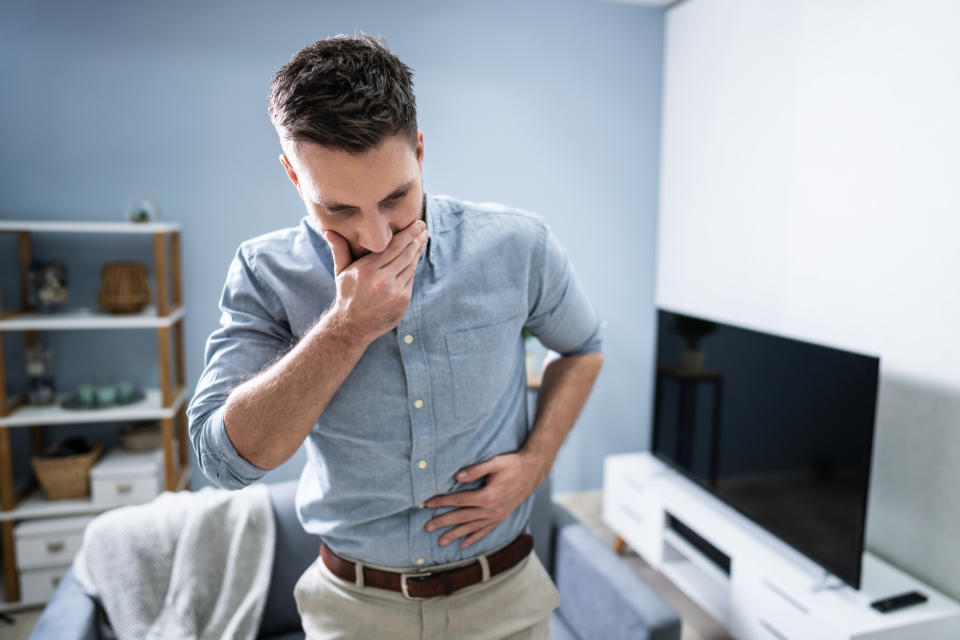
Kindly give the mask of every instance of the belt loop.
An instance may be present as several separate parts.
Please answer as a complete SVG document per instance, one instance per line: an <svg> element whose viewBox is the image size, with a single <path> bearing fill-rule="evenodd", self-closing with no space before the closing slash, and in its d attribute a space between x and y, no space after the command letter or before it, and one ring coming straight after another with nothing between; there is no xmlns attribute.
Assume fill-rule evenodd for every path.
<svg viewBox="0 0 960 640"><path fill-rule="evenodd" d="M355 583L357 587L362 588L364 587L364 564L358 561L355 565Z"/></svg>
<svg viewBox="0 0 960 640"><path fill-rule="evenodd" d="M479 555L478 560L481 566L482 572L482 582L487 582L490 578L490 570L487 556L488 555L484 554L480 556Z"/></svg>

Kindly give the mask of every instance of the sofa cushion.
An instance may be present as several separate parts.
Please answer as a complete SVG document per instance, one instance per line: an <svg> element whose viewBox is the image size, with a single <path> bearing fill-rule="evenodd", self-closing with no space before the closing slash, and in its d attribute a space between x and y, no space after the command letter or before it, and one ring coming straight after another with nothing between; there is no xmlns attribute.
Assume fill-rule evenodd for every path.
<svg viewBox="0 0 960 640"><path fill-rule="evenodd" d="M555 610L551 615L551 619L550 640L580 640L567 625L560 614Z"/></svg>
<svg viewBox="0 0 960 640"><path fill-rule="evenodd" d="M680 622L676 612L625 563L580 523L564 527L557 538L555 582L560 596L559 613L575 634L582 638L591 638L645 640L663 640L680 637Z"/></svg>
<svg viewBox="0 0 960 640"><path fill-rule="evenodd" d="M270 584L259 635L268 637L294 632L302 633L300 618L293 595L294 587L300 576L319 555L320 538L306 532L299 521L295 510L296 480L268 485L275 518L276 544Z"/></svg>

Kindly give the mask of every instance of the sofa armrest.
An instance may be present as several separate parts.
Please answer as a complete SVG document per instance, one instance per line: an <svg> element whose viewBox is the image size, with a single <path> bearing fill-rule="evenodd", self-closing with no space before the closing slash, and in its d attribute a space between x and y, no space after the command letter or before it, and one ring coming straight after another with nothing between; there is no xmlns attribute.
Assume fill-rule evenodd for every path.
<svg viewBox="0 0 960 640"><path fill-rule="evenodd" d="M673 640L680 638L681 625L677 613L644 580L597 538L583 524L570 524L559 530L556 551L556 571L555 580L560 596L560 614L573 631L582 638Z"/></svg>
<svg viewBox="0 0 960 640"><path fill-rule="evenodd" d="M76 579L72 567L61 579L55 591L38 620L30 636L31 640L99 640L97 604L83 589Z"/></svg>

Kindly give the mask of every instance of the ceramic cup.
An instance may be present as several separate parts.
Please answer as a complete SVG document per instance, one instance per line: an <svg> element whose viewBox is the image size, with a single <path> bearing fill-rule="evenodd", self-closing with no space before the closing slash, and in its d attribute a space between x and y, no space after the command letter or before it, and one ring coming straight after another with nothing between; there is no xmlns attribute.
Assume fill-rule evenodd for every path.
<svg viewBox="0 0 960 640"><path fill-rule="evenodd" d="M82 384L77 387L76 394L80 403L85 406L93 406L95 399L95 390L93 385L87 384Z"/></svg>
<svg viewBox="0 0 960 640"><path fill-rule="evenodd" d="M133 383L129 381L120 381L116 383L117 398L117 402L123 403L130 402L134 395L135 387Z"/></svg>
<svg viewBox="0 0 960 640"><path fill-rule="evenodd" d="M115 385L106 384L96 386L95 392L97 404L102 407L112 405L117 401L117 391Z"/></svg>

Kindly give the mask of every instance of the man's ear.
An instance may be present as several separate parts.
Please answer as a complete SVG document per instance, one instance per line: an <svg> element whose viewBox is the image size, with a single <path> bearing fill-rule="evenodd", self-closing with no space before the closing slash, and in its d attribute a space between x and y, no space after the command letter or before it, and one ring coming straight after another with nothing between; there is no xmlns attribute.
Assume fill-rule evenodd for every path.
<svg viewBox="0 0 960 640"><path fill-rule="evenodd" d="M424 139L422 130L418 130L417 139L417 145L415 151L417 158L421 170L422 172L422 167L424 155Z"/></svg>
<svg viewBox="0 0 960 640"><path fill-rule="evenodd" d="M279 159L285 170L288 177L297 189L302 198L298 177L294 169L285 154L281 152Z"/></svg>

